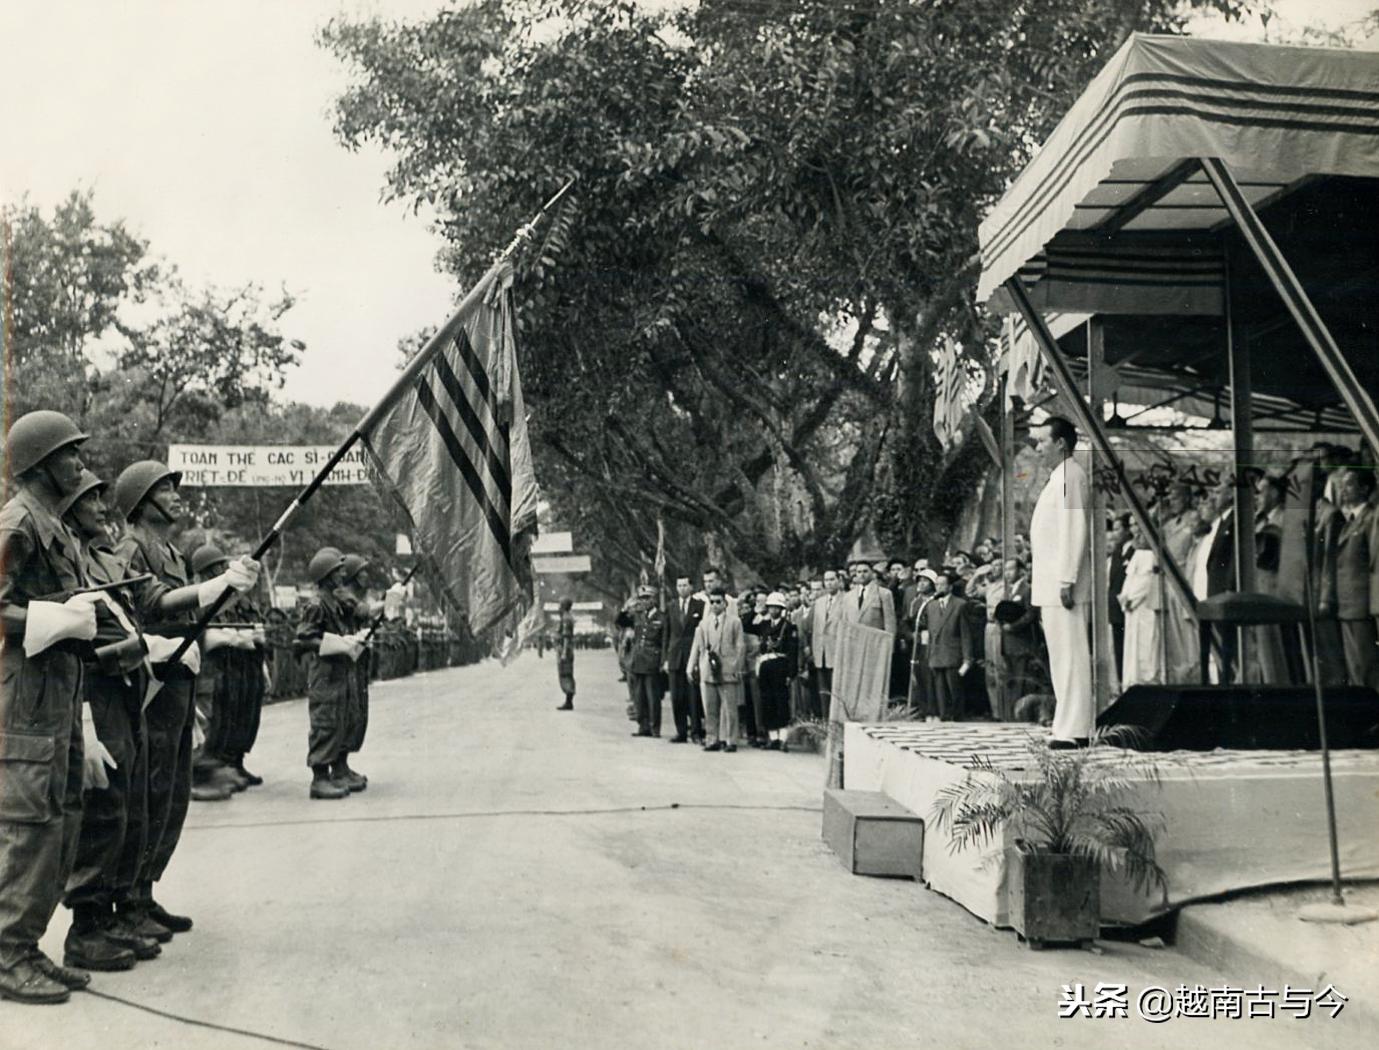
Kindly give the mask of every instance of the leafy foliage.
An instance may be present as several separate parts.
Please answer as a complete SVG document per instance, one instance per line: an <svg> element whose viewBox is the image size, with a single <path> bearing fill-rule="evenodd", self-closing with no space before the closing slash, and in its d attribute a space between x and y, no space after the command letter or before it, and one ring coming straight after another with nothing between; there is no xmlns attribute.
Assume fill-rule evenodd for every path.
<svg viewBox="0 0 1379 1050"><path fill-rule="evenodd" d="M1043 741L1031 738L1028 747L1034 767L1029 773L998 768L984 755L974 755L968 773L962 781L947 785L937 795L931 816L939 830L949 833L950 853L989 843L1009 826L1015 841L1046 852L1083 856L1095 861L1101 868L1124 876L1139 889L1166 885L1166 875L1156 859L1154 831L1163 826L1162 814L1142 812L1131 803L1140 787L1160 785L1160 768L1155 756L1125 748L1135 743L1135 731L1126 726L1099 730L1088 749L1052 750Z"/></svg>
<svg viewBox="0 0 1379 1050"><path fill-rule="evenodd" d="M540 475L561 523L588 525L581 540L604 552L608 586L625 586L652 557L657 516L686 558L713 560L768 579L837 560L871 517L892 548L933 549L952 523L958 493L983 464L976 441L945 455L932 436L932 351L946 335L962 344L974 379L992 390L989 322L974 309L976 222L1095 71L1134 29L1176 30L1183 6L1173 0L800 0L787 4L716 0L655 12L627 0L479 0L417 24L336 19L320 38L354 73L336 108L336 130L344 145L381 144L395 155L386 193L434 212L447 245L441 261L466 285L555 188L577 175L574 195L517 270L524 374ZM1241 2L1206 0L1202 5L1240 14Z"/></svg>

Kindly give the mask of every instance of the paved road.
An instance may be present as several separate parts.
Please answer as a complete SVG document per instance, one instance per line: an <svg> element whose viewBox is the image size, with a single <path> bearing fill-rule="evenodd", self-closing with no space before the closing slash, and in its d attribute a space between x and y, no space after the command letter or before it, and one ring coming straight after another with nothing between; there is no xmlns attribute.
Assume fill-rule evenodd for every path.
<svg viewBox="0 0 1379 1050"><path fill-rule="evenodd" d="M168 906L194 914L198 927L128 974L97 975L95 988L127 1003L80 994L64 1007L31 1008L0 1002L0 1049L264 1048L274 1040L334 1050L454 1047L573 1048L981 1047L1001 1046L1153 1047L1367 1045L1342 1019L1333 1022L1057 1020L1061 983L1220 984L1223 979L1169 952L1109 943L1103 953L1028 950L913 882L850 877L818 839L822 760L813 755L751 752L719 755L632 737L611 655L580 654L578 711L557 714L554 663L528 654L506 671L493 665L437 672L376 687L369 741L357 765L372 777L368 792L339 803L308 801L303 703L268 708L252 765L269 783L227 803L199 805L160 895ZM207 1028L141 1011L135 1004L258 1035ZM45 945L57 955L67 921L63 912Z"/></svg>

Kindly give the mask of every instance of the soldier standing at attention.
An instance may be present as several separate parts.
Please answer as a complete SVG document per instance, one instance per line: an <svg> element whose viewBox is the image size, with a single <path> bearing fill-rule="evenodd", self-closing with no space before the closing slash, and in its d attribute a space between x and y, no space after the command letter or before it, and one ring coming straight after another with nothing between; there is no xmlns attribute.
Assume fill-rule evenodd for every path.
<svg viewBox="0 0 1379 1050"><path fill-rule="evenodd" d="M351 633L354 626L336 593L345 565L345 556L336 548L326 546L313 555L306 574L318 591L304 609L294 643L294 650L316 654L308 673L307 692L310 726L307 763L314 773L309 792L311 799L343 799L352 791L345 775L347 716L357 688L356 664L364 648L358 637Z"/></svg>
<svg viewBox="0 0 1379 1050"><path fill-rule="evenodd" d="M373 647L366 644L356 663L357 685L345 732L344 751L339 760L340 770L351 791L362 791L367 787L368 778L348 765L348 755L361 751L368 725L370 683L373 667ZM348 554L342 569L342 602L351 616L354 628L361 638L368 633L374 617L383 610L371 606L367 599L367 570L370 564L362 555Z"/></svg>
<svg viewBox="0 0 1379 1050"><path fill-rule="evenodd" d="M642 586L638 591L637 609L634 620L634 636L628 667L639 729L632 735L642 737L661 737L661 674L667 665L665 618L656 604L656 591L650 586Z"/></svg>
<svg viewBox="0 0 1379 1050"><path fill-rule="evenodd" d="M565 697L564 703L558 706L556 710L573 710L573 701L576 690L574 674L574 619L572 613L573 600L567 597L562 599L559 604L559 618L556 639L556 660L559 686Z"/></svg>
<svg viewBox="0 0 1379 1050"><path fill-rule="evenodd" d="M214 746L219 727L230 714L236 685L235 654L242 644L238 631L223 625L236 620L235 604L232 600L223 606L199 640L202 656L201 668L196 680L195 692L191 799L195 801L222 801L247 787L247 781L242 780L218 758ZM198 582L212 578L228 567L228 556L213 544L205 543L192 553L191 568Z"/></svg>
<svg viewBox="0 0 1379 1050"><path fill-rule="evenodd" d="M41 409L16 419L6 439L6 461L17 492L0 510L0 618L3 622L3 677L0 686L0 918L0 997L27 1003L58 1003L89 983L89 975L56 964L37 947L58 904L73 862L80 825L83 753L81 658L71 644L91 641L98 630L93 598L83 595L61 596L88 585L79 541L60 520L58 507L80 484L83 468L78 446L88 438L64 414Z"/></svg>
<svg viewBox="0 0 1379 1050"><path fill-rule="evenodd" d="M168 660L195 621L194 609L211 606L225 590L247 591L257 582L259 563L247 558L235 559L222 574L199 584L193 583L190 563L170 538L184 510L179 491L181 474L152 459L129 464L115 480L114 497L117 513L130 527L116 550L128 575L152 574L159 586L142 590L136 599L156 673L163 684L145 709L148 773L148 810L147 841L133 898L126 905L141 932L157 934L157 926L173 933L190 931L192 919L166 911L152 896L153 884L161 879L177 847L191 798L195 679L199 664L199 648L193 644L176 665Z"/></svg>
<svg viewBox="0 0 1379 1050"><path fill-rule="evenodd" d="M83 811L74 864L66 882L64 902L74 915L64 946L64 965L88 970L121 971L160 954L159 939L140 934L130 913L116 911L116 904L127 903L134 892L146 829L146 764L138 758L144 745L143 702L149 683L144 644L132 602L118 589L107 592L115 605L98 608L98 660L85 666L83 693L86 707L85 764ZM123 565L108 544L103 480L84 470L80 486L59 505L64 520L83 543L88 575L94 585L115 583L125 578ZM169 941L172 935L164 931L160 939Z"/></svg>

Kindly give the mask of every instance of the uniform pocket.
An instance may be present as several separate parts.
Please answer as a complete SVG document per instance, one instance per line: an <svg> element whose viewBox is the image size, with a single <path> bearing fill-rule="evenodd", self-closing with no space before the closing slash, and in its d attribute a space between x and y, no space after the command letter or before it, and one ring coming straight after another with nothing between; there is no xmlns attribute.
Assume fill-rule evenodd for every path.
<svg viewBox="0 0 1379 1050"><path fill-rule="evenodd" d="M0 820L21 823L43 823L49 819L52 778L56 747L53 737L0 731Z"/></svg>

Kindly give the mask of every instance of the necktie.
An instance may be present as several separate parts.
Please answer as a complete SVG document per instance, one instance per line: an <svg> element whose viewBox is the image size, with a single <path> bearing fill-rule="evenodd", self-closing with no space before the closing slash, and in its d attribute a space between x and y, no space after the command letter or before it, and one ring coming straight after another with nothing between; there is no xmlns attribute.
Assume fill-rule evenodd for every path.
<svg viewBox="0 0 1379 1050"><path fill-rule="evenodd" d="M858 597L858 601L857 603L860 610L863 607L864 595L864 589L859 588Z"/></svg>

